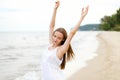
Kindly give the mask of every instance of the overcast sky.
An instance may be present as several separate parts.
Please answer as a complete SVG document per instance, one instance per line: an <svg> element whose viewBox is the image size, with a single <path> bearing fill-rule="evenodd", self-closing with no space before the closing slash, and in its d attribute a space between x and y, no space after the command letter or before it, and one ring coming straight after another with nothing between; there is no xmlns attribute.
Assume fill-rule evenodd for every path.
<svg viewBox="0 0 120 80"><path fill-rule="evenodd" d="M48 30L50 20L51 20L52 13L54 5L55 0L0 0L0 31L41 31ZM120 8L120 0L60 0L60 6L58 9L56 23L56 27L63 27L69 29L75 25L78 20L80 16L82 7L89 5L89 12L87 16L85 18L81 25L88 24L96 23L100 23L100 19L106 15L110 15L116 12L117 9Z"/></svg>

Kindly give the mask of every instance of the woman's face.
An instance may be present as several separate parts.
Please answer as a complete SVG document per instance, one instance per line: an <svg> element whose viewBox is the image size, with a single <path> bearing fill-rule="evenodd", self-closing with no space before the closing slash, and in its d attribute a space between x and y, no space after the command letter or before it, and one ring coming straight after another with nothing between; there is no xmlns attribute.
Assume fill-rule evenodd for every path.
<svg viewBox="0 0 120 80"><path fill-rule="evenodd" d="M53 33L53 44L57 46L60 45L63 40L63 34L58 31L55 31L54 35Z"/></svg>

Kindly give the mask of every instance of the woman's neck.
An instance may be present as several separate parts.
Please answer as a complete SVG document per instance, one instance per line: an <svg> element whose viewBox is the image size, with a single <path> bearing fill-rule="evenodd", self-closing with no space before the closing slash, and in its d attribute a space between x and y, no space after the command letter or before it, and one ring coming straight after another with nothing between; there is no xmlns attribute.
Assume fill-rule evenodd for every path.
<svg viewBox="0 0 120 80"><path fill-rule="evenodd" d="M57 45L53 44L52 43L51 48L55 48L59 46Z"/></svg>

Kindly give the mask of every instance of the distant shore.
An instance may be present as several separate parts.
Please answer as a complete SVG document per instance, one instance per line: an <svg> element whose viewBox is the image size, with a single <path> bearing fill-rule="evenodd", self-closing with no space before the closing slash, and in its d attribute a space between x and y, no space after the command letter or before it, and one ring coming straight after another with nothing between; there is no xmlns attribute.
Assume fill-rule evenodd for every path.
<svg viewBox="0 0 120 80"><path fill-rule="evenodd" d="M79 70L67 79L68 80L120 80L119 73L120 75L120 63L119 65L120 59L120 39L119 35L120 37L120 32L110 32L102 31L104 32L100 32L97 36L99 43L100 43L99 48L98 48L96 53L98 54L95 58L87 62L87 66Z"/></svg>

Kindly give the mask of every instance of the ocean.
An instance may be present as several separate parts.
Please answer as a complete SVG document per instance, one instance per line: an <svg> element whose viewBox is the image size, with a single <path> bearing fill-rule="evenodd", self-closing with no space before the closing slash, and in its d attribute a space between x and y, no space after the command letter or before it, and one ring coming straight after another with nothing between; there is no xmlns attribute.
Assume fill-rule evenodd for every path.
<svg viewBox="0 0 120 80"><path fill-rule="evenodd" d="M40 67L40 63L43 51L44 51L44 49L48 44L48 32L0 32L0 80L37 80L41 78L40 73L41 72ZM76 34L71 42L73 49L75 53L75 55L79 55L80 61L78 59L78 56L76 56L76 60L78 60L79 61L73 62L75 61L68 63L67 67L68 66L74 67L69 70L69 68L64 71L67 76L69 76L74 72L79 69L85 66L86 66L86 61L93 58L97 55L95 51L97 50L99 42L98 44L98 42L96 36L99 32L95 31L80 31L76 33ZM74 63L74 65L71 64ZM72 73L69 72L72 71Z"/></svg>

